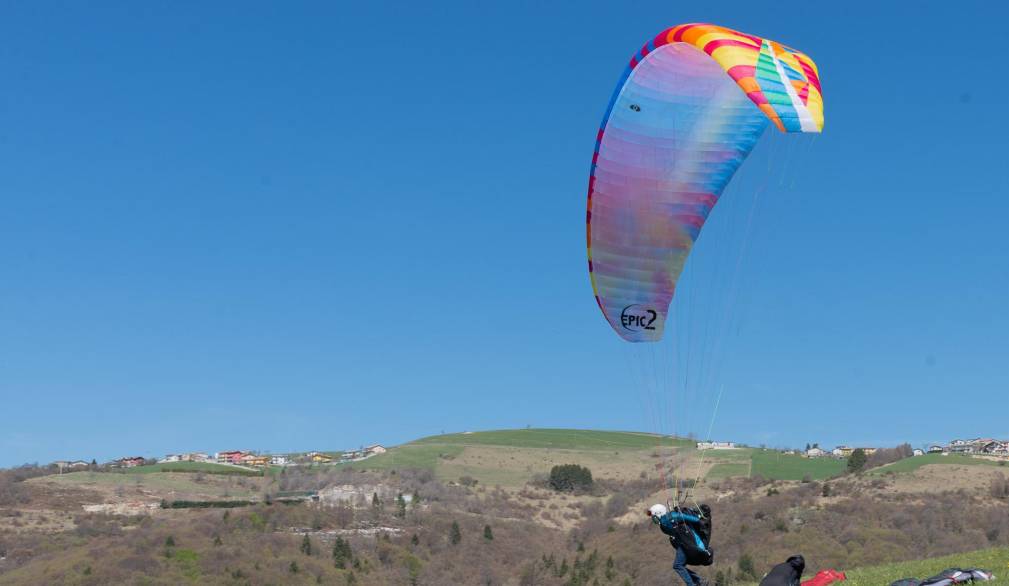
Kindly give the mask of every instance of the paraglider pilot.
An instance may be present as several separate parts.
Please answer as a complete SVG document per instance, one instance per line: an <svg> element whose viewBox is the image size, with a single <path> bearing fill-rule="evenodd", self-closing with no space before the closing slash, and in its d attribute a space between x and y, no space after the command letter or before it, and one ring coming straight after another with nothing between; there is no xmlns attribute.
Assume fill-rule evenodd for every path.
<svg viewBox="0 0 1009 586"><path fill-rule="evenodd" d="M709 547L711 530L710 507L702 504L698 510L676 507L670 512L665 505L657 504L649 508L647 513L653 523L657 524L663 533L669 536L670 544L674 547L676 552L672 568L681 578L687 586L707 586L707 582L686 566L689 565L712 565L713 555Z"/></svg>

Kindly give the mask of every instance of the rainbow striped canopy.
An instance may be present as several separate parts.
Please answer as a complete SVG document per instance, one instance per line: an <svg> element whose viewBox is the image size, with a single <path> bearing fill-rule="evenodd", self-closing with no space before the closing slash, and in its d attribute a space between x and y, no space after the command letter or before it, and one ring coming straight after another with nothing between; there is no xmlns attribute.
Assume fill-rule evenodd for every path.
<svg viewBox="0 0 1009 586"><path fill-rule="evenodd" d="M782 132L820 132L823 127L823 102L817 66L807 55L773 41L710 24L688 24L671 27L647 43L631 60L612 96L597 137L589 181L587 222L588 266L596 300L608 322L621 337L631 342L650 342L662 339L667 312L686 259L708 215L732 177L771 122Z"/></svg>

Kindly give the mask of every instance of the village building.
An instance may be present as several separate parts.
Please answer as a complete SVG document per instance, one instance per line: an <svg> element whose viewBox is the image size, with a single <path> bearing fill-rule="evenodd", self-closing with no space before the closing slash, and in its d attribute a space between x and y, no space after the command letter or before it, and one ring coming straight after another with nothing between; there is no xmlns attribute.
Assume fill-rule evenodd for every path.
<svg viewBox="0 0 1009 586"><path fill-rule="evenodd" d="M821 457L828 455L826 451L818 447L813 447L805 451L805 456L810 458Z"/></svg>
<svg viewBox="0 0 1009 586"><path fill-rule="evenodd" d="M736 449L737 447L734 442L721 442L705 441L703 442L697 442L696 449L701 450L730 449Z"/></svg>
<svg viewBox="0 0 1009 586"><path fill-rule="evenodd" d="M217 463L224 464L242 464L242 458L245 454L245 452L239 451L225 451L223 452L218 452L215 456Z"/></svg>
<svg viewBox="0 0 1009 586"><path fill-rule="evenodd" d="M146 460L142 457L124 457L111 462L109 466L123 468L129 468L144 465Z"/></svg>

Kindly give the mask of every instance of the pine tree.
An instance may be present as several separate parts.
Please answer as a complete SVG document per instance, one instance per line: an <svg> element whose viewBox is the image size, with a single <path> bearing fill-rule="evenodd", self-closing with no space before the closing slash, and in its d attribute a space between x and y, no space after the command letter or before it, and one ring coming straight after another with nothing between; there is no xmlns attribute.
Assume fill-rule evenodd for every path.
<svg viewBox="0 0 1009 586"><path fill-rule="evenodd" d="M345 569L347 565L352 559L353 556L351 547L349 541L345 540L341 537L338 537L334 543L332 554L335 566L340 569Z"/></svg>
<svg viewBox="0 0 1009 586"><path fill-rule="evenodd" d="M867 457L863 449L859 448L853 451L847 462L847 469L849 473L857 473L863 469L867 461Z"/></svg>
<svg viewBox="0 0 1009 586"><path fill-rule="evenodd" d="M483 536L484 536L485 540L490 541L494 539L493 533L490 525L485 525Z"/></svg>
<svg viewBox="0 0 1009 586"><path fill-rule="evenodd" d="M405 518L406 514L406 502L404 497L402 493L399 493L397 497L397 516L401 518Z"/></svg>
<svg viewBox="0 0 1009 586"><path fill-rule="evenodd" d="M312 546L310 538L308 534L305 534L303 538L302 542L300 546L300 550L304 555L308 556L312 556Z"/></svg>
<svg viewBox="0 0 1009 586"><path fill-rule="evenodd" d="M453 521L450 531L450 541L452 545L456 545L460 543L462 538L461 533L460 527L457 521Z"/></svg>

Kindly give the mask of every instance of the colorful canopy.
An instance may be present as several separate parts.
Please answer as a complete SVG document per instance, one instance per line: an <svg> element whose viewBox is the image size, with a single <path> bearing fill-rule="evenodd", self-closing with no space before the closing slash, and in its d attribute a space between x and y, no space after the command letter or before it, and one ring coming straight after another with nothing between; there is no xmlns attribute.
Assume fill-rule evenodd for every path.
<svg viewBox="0 0 1009 586"><path fill-rule="evenodd" d="M630 61L609 104L597 137L589 181L587 227L589 270L596 299L608 322L622 338L635 342L661 340L667 312L688 255L716 201L771 121L782 132L821 132L823 125L823 105L818 71L810 57L778 43L715 25L691 24L672 27L645 45Z"/></svg>

